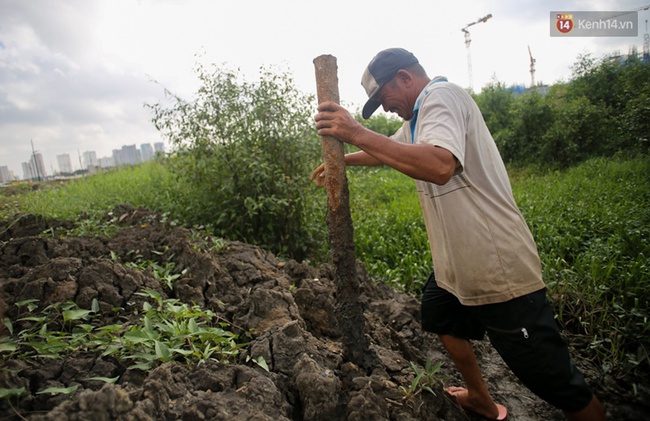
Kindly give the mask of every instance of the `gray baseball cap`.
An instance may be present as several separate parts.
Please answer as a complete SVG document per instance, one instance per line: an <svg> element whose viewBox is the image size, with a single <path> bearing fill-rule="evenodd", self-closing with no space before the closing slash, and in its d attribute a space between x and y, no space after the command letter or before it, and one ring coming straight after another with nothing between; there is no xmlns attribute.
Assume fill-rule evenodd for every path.
<svg viewBox="0 0 650 421"><path fill-rule="evenodd" d="M390 48L380 52L373 58L364 72L361 83L365 90L369 98L363 108L362 115L364 119L368 119L376 110L381 104L379 95L381 88L395 76L400 69L404 69L419 62L413 54L406 50L401 48Z"/></svg>

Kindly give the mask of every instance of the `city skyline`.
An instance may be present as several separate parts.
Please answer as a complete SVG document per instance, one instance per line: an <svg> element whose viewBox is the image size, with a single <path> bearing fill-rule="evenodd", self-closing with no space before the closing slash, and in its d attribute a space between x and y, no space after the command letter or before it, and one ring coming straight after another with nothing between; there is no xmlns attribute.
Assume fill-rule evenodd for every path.
<svg viewBox="0 0 650 421"><path fill-rule="evenodd" d="M113 149L110 156L98 158L96 151L92 150L82 152L77 150L77 160L72 159L72 155L68 153L56 154L57 169L55 171L54 161L45 159L40 151L35 149L26 161L21 162L20 166L22 174L18 174L5 163L0 162L0 182L4 183L16 180L34 180L86 170L93 171L95 167L108 168L125 165L134 165L152 160L158 153L165 153L164 142L147 142L139 144L139 150L135 144L122 145L120 149ZM77 166L72 162L78 162Z"/></svg>

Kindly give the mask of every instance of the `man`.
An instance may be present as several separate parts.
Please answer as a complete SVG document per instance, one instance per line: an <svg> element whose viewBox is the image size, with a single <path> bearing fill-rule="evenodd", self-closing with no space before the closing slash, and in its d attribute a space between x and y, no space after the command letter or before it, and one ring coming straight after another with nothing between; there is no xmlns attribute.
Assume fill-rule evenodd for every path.
<svg viewBox="0 0 650 421"><path fill-rule="evenodd" d="M406 122L392 139L366 129L343 108L332 102L320 103L315 120L319 136L328 135L358 147L362 150L345 156L346 165L372 166L385 164L415 179L429 239L435 269L422 292L422 323L424 329L438 334L468 387L447 389L465 409L491 419L506 419L507 410L492 400L477 363L470 340L481 340L486 332L492 344L520 380L535 393L564 412L569 420L605 420L602 405L588 388L581 373L575 369L554 320L553 311L546 299L540 261L534 240L514 200L506 170L496 146L473 99L461 88L440 77L431 80L414 55L404 49L395 48L382 51L374 57L363 74L362 83L369 97L362 114L366 120L381 105L385 111L398 114ZM321 164L312 175L318 185L324 185L325 167Z"/></svg>

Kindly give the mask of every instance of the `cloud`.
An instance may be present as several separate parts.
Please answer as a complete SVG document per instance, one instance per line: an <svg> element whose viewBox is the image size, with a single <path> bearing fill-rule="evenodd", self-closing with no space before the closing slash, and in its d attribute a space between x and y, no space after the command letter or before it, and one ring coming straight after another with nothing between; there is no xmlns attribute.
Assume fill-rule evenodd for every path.
<svg viewBox="0 0 650 421"><path fill-rule="evenodd" d="M260 66L274 66L291 71L298 88L306 92L315 92L313 59L320 54L333 54L338 60L340 98L352 107L365 101L365 94L360 85L360 75L370 59L381 49L400 45L414 52L432 75L443 74L463 86L468 86L467 53L460 28L491 12L494 18L472 28L471 54L475 89L479 89L494 76L508 84L529 82L529 44L537 61L536 79L549 83L570 75L569 67L581 51L592 51L597 55L617 49L626 53L628 44L642 44L642 39L558 39L549 37L549 11L556 9L597 10L638 8L648 0L591 1L566 0L534 1L497 0L433 2L429 0L405 0L399 4L385 0L331 0L325 3L312 0L250 1L144 0L0 0L0 165L8 165L20 175L20 162L27 161L31 153L30 138L48 161L55 161L55 154L94 150L102 157L123 145L159 141L160 137L150 122L151 114L142 105L164 100L163 87L188 99L199 86L193 71L196 62L223 64L240 69L244 77L255 79Z"/></svg>
<svg viewBox="0 0 650 421"><path fill-rule="evenodd" d="M149 116L143 106L146 101L155 101L160 95L161 89L150 81L142 70L114 60L107 60L98 47L98 42L91 28L99 23L101 12L101 3L83 1L11 2L11 7L2 3L3 13L0 17L0 38L4 47L0 51L0 152L3 159L0 165L8 164L17 175L21 175L20 162L28 161L31 153L30 138L47 159L53 160L56 154L95 150L101 156L124 144L158 141L159 137L148 122Z"/></svg>

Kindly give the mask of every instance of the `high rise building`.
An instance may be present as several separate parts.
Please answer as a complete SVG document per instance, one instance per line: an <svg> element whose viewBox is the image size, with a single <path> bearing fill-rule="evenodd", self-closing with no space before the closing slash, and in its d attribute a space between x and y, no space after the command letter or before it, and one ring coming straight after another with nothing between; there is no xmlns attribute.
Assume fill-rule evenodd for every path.
<svg viewBox="0 0 650 421"><path fill-rule="evenodd" d="M60 173L66 174L70 174L73 172L71 160L69 154L60 154L62 155L57 155L57 160Z"/></svg>
<svg viewBox="0 0 650 421"><path fill-rule="evenodd" d="M23 179L28 180L30 180L36 178L35 173L32 169L32 167L29 162L24 162L20 165L22 165L23 177Z"/></svg>
<svg viewBox="0 0 650 421"><path fill-rule="evenodd" d="M158 143L154 143L154 149L156 154L164 155L165 152L164 147L164 143L162 142L156 142Z"/></svg>
<svg viewBox="0 0 650 421"><path fill-rule="evenodd" d="M93 167L97 166L98 164L97 156L95 151L87 151L83 153L83 161L84 169L87 169L92 166Z"/></svg>
<svg viewBox="0 0 650 421"><path fill-rule="evenodd" d="M115 161L113 157L114 156L109 157L99 158L99 166L102 168L110 168L115 166Z"/></svg>
<svg viewBox="0 0 650 421"><path fill-rule="evenodd" d="M34 179L43 180L47 175L44 164L41 152L35 152L32 156L29 165L31 166L32 176L31 178Z"/></svg>
<svg viewBox="0 0 650 421"><path fill-rule="evenodd" d="M142 161L145 162L149 161L153 159L155 155L154 150L150 143L145 143L141 145L140 151L141 150Z"/></svg>
<svg viewBox="0 0 650 421"><path fill-rule="evenodd" d="M124 163L128 165L135 165L141 163L140 153L135 144L132 145L124 146L121 148L123 155L124 159Z"/></svg>
<svg viewBox="0 0 650 421"><path fill-rule="evenodd" d="M12 181L13 178L10 171L9 172L8 166L0 166L0 182L5 183Z"/></svg>

